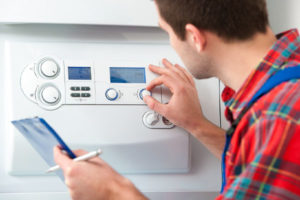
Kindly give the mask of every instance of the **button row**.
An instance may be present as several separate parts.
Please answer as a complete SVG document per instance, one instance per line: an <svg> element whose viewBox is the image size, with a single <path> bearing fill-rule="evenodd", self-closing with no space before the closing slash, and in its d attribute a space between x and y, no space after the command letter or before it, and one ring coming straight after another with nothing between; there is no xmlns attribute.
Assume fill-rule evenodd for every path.
<svg viewBox="0 0 300 200"><path fill-rule="evenodd" d="M90 87L74 87L74 86L70 88L72 91L90 91Z"/></svg>
<svg viewBox="0 0 300 200"><path fill-rule="evenodd" d="M110 88L108 89L107 89L105 94L106 98L110 101L114 101L118 99L120 96L119 92L115 89L114 88ZM152 94L149 90L148 92L145 88L141 90L140 90L138 94L139 98L142 100L145 98L143 97L150 95L148 96L152 96Z"/></svg>
<svg viewBox="0 0 300 200"><path fill-rule="evenodd" d="M119 93L116 89L112 88L109 88L106 92L105 94L106 98L110 101L114 101L118 99L119 95ZM89 93L71 93L71 97L77 98L82 97L86 98L91 97L91 94ZM144 97L148 95L151 96L152 96L152 94L151 92L146 90L147 89L142 89L141 91L140 89L139 96L142 101ZM80 87L71 87L71 90L76 91L80 91ZM81 91L86 91L91 89L88 87L81 87Z"/></svg>
<svg viewBox="0 0 300 200"><path fill-rule="evenodd" d="M71 93L71 97L76 97L74 98L80 97L82 97L86 98L91 97L91 94L89 93L80 93L82 94L78 93Z"/></svg>

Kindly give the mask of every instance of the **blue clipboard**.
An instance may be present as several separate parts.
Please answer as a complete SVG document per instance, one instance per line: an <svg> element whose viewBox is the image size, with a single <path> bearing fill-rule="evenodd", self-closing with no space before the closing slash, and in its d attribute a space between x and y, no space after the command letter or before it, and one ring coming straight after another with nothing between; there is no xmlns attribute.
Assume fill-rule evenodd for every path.
<svg viewBox="0 0 300 200"><path fill-rule="evenodd" d="M68 154L71 159L77 158L75 155L61 138L56 132L44 119L36 117L37 118L24 119L20 120L12 121L12 123L22 134L46 162L50 167L57 165L54 160L53 149L55 146L60 145L62 149ZM55 172L64 181L64 177L61 169Z"/></svg>

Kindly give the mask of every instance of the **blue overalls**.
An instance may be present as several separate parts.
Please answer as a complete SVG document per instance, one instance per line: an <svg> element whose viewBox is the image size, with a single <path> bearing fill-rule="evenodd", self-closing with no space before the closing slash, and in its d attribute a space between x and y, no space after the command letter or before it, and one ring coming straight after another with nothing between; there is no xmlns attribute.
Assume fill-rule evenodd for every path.
<svg viewBox="0 0 300 200"><path fill-rule="evenodd" d="M243 117L247 112L259 98L271 91L274 88L282 83L295 79L300 79L300 66L295 66L297 67L292 67L281 70L277 72L266 81L266 82L260 89L253 97L242 111L235 121L232 123L231 127L226 133L226 141L222 157L222 186L220 194L221 192L222 194L226 185L225 165L226 153L228 149L233 135L239 123Z"/></svg>

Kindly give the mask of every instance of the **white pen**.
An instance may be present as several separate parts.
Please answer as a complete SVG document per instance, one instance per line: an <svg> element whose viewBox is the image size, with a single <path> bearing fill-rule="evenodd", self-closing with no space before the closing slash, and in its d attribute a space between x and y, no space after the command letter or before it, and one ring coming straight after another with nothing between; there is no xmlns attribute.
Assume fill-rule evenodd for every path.
<svg viewBox="0 0 300 200"><path fill-rule="evenodd" d="M102 150L100 149L96 150L98 151L94 151L81 156L74 159L72 160L75 162L81 161L85 161L91 159L91 158L99 156L102 152ZM60 166L56 165L57 166L54 166L50 168L46 171L46 173L50 173L58 170L59 168L60 170Z"/></svg>

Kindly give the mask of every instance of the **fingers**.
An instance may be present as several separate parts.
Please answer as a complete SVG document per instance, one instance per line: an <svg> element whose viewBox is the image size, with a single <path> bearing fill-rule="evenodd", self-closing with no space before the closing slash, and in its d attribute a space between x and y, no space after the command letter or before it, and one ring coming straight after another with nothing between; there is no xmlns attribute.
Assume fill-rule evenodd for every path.
<svg viewBox="0 0 300 200"><path fill-rule="evenodd" d="M195 82L193 76L185 69L179 65L177 64L175 64L174 67L175 67L182 72L190 83L194 86L195 86Z"/></svg>
<svg viewBox="0 0 300 200"><path fill-rule="evenodd" d="M169 88L173 94L175 89L179 82L183 81L193 85L195 87L195 83L191 74L186 71L185 69L178 65L177 64L173 66L170 62L165 59L164 61L166 68L162 68L157 66L151 65L150 64L149 69L153 72L161 75L161 76L155 79L150 82L146 89L150 91L157 86L162 85L162 84Z"/></svg>
<svg viewBox="0 0 300 200"><path fill-rule="evenodd" d="M152 65L149 65L149 69L153 72L160 75L164 75L173 79L176 79L178 82L178 78L180 78L185 81L187 81L193 85L195 84L192 75L185 69L179 65L177 64L173 65L171 62L166 59L162 59L162 64L166 67L164 68Z"/></svg>
<svg viewBox="0 0 300 200"><path fill-rule="evenodd" d="M166 68L171 69L173 68L173 64L168 60L165 58L162 60L162 63Z"/></svg>
<svg viewBox="0 0 300 200"><path fill-rule="evenodd" d="M55 162L63 169L64 172L72 163L72 159L71 159L60 150L62 149L60 149L56 146L54 149L54 158Z"/></svg>
<svg viewBox="0 0 300 200"><path fill-rule="evenodd" d="M171 62L166 59L163 59L163 63L165 67L169 68L169 69L174 71L179 75L185 80L189 81L190 83L194 84L194 80L192 75L184 68L177 64L173 65Z"/></svg>
<svg viewBox="0 0 300 200"><path fill-rule="evenodd" d="M164 75L162 76L161 76L151 81L146 88L149 92L150 91L157 86L162 85L162 84L169 88L171 91L172 93L174 90L174 83L175 83L171 78Z"/></svg>
<svg viewBox="0 0 300 200"><path fill-rule="evenodd" d="M167 105L168 104L162 104L158 101L152 97L150 96L145 96L144 99L145 102L151 110L153 110L158 113L164 116L166 115Z"/></svg>
<svg viewBox="0 0 300 200"><path fill-rule="evenodd" d="M169 60L165 59L163 59L163 63L165 67L175 71L184 79L188 80L190 83L194 85L195 84L194 81L193 76L185 69L179 65L177 64L173 65Z"/></svg>
<svg viewBox="0 0 300 200"><path fill-rule="evenodd" d="M169 69L160 67L158 66L153 65L149 65L149 69L153 72L160 75L166 75L170 76L171 75L171 71Z"/></svg>
<svg viewBox="0 0 300 200"><path fill-rule="evenodd" d="M149 69L153 72L160 75L164 75L168 77L168 78L177 79L175 80L181 79L185 79L185 77L181 75L181 72L174 68L172 64L173 63L171 63L165 59L163 62L163 63L165 66L165 68L152 65L149 66Z"/></svg>
<svg viewBox="0 0 300 200"><path fill-rule="evenodd" d="M81 149L78 150L73 150L73 153L78 157L86 154L90 152L85 151Z"/></svg>

